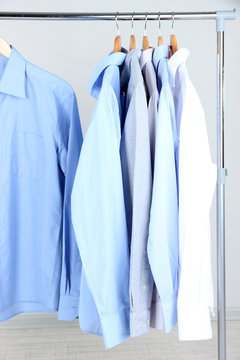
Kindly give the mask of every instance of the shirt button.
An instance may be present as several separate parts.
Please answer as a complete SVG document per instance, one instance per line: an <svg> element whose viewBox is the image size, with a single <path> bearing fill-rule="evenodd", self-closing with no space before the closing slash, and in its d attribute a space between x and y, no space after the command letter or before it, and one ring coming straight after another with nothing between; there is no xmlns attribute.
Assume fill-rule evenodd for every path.
<svg viewBox="0 0 240 360"><path fill-rule="evenodd" d="M146 324L149 325L149 320L146 320Z"/></svg>
<svg viewBox="0 0 240 360"><path fill-rule="evenodd" d="M143 289L146 290L147 289L147 285L145 284L144 283Z"/></svg>

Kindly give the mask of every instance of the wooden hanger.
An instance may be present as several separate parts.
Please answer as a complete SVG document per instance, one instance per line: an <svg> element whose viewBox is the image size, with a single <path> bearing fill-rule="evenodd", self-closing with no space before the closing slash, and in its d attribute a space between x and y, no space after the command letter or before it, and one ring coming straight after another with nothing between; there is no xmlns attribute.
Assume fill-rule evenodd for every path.
<svg viewBox="0 0 240 360"><path fill-rule="evenodd" d="M136 48L136 41L134 33L133 24L133 13L132 15L132 22L131 33L129 47L129 51L131 51L131 50Z"/></svg>
<svg viewBox="0 0 240 360"><path fill-rule="evenodd" d="M145 21L144 34L142 44L142 50L150 49L149 48L149 42L148 38L146 34L147 20L147 14L146 12Z"/></svg>
<svg viewBox="0 0 240 360"><path fill-rule="evenodd" d="M173 32L174 20L174 13L172 13L172 25L170 39L170 45L171 55L173 55L178 49L178 47L176 37Z"/></svg>
<svg viewBox="0 0 240 360"><path fill-rule="evenodd" d="M158 42L158 46L163 45L163 38L161 34L161 29L160 16L160 12L159 14L159 29Z"/></svg>
<svg viewBox="0 0 240 360"><path fill-rule="evenodd" d="M9 58L10 56L11 51L11 47L8 43L7 41L0 37L0 53L6 57Z"/></svg>
<svg viewBox="0 0 240 360"><path fill-rule="evenodd" d="M118 24L117 20L117 16L118 12L115 17L115 21L117 28L117 36L115 37L114 44L114 53L119 52L121 52L121 38Z"/></svg>

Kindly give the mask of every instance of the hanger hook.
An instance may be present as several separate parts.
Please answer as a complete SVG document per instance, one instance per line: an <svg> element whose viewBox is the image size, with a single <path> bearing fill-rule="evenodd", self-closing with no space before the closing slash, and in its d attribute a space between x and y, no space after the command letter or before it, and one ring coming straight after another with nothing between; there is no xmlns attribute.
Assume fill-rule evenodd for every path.
<svg viewBox="0 0 240 360"><path fill-rule="evenodd" d="M118 22L118 11L115 16L115 21L117 29L117 34L119 37L120 33Z"/></svg>
<svg viewBox="0 0 240 360"><path fill-rule="evenodd" d="M174 12L172 12L172 22L171 31L173 35L174 21Z"/></svg>
<svg viewBox="0 0 240 360"><path fill-rule="evenodd" d="M159 36L161 32L161 14L159 11Z"/></svg>
<svg viewBox="0 0 240 360"><path fill-rule="evenodd" d="M132 14L131 27L131 32L133 36L134 33L134 11Z"/></svg>
<svg viewBox="0 0 240 360"><path fill-rule="evenodd" d="M147 17L148 15L146 11L145 17L145 21L144 32L144 36L146 36L147 22Z"/></svg>

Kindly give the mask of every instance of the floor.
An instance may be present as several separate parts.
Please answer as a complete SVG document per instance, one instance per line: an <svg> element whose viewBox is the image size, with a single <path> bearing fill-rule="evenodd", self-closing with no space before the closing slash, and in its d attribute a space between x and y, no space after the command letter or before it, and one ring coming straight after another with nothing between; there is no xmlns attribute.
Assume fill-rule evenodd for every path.
<svg viewBox="0 0 240 360"><path fill-rule="evenodd" d="M217 360L217 322L214 320L213 325L214 336L213 340L194 342L179 342L177 338L177 331L176 327L170 334L165 335L156 330L151 330L150 334L128 340L111 350L104 350L102 339L91 335L86 334L80 331L76 322L66 326L43 326L36 328L31 327L23 328L17 326L5 328L1 323L0 330L0 360L94 360L98 359L111 360L182 360ZM227 321L227 360L240 360L240 321Z"/></svg>

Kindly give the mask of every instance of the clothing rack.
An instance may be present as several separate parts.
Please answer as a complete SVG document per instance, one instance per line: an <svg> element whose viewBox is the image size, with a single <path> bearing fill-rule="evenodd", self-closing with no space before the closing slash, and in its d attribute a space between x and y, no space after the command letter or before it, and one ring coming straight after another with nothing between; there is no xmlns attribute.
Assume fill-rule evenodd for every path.
<svg viewBox="0 0 240 360"><path fill-rule="evenodd" d="M78 13L35 12L0 12L0 20L58 20L91 21L93 20L102 21L131 21L134 15L134 21L142 21L163 20L216 20L217 42L217 166L218 170L217 177L217 303L218 325L218 360L226 360L226 316L225 293L225 187L227 171L224 165L224 30L225 20L232 20L236 18L236 10L228 11L198 12L147 12L140 12L128 13L130 12L108 13L86 13L82 12Z"/></svg>

